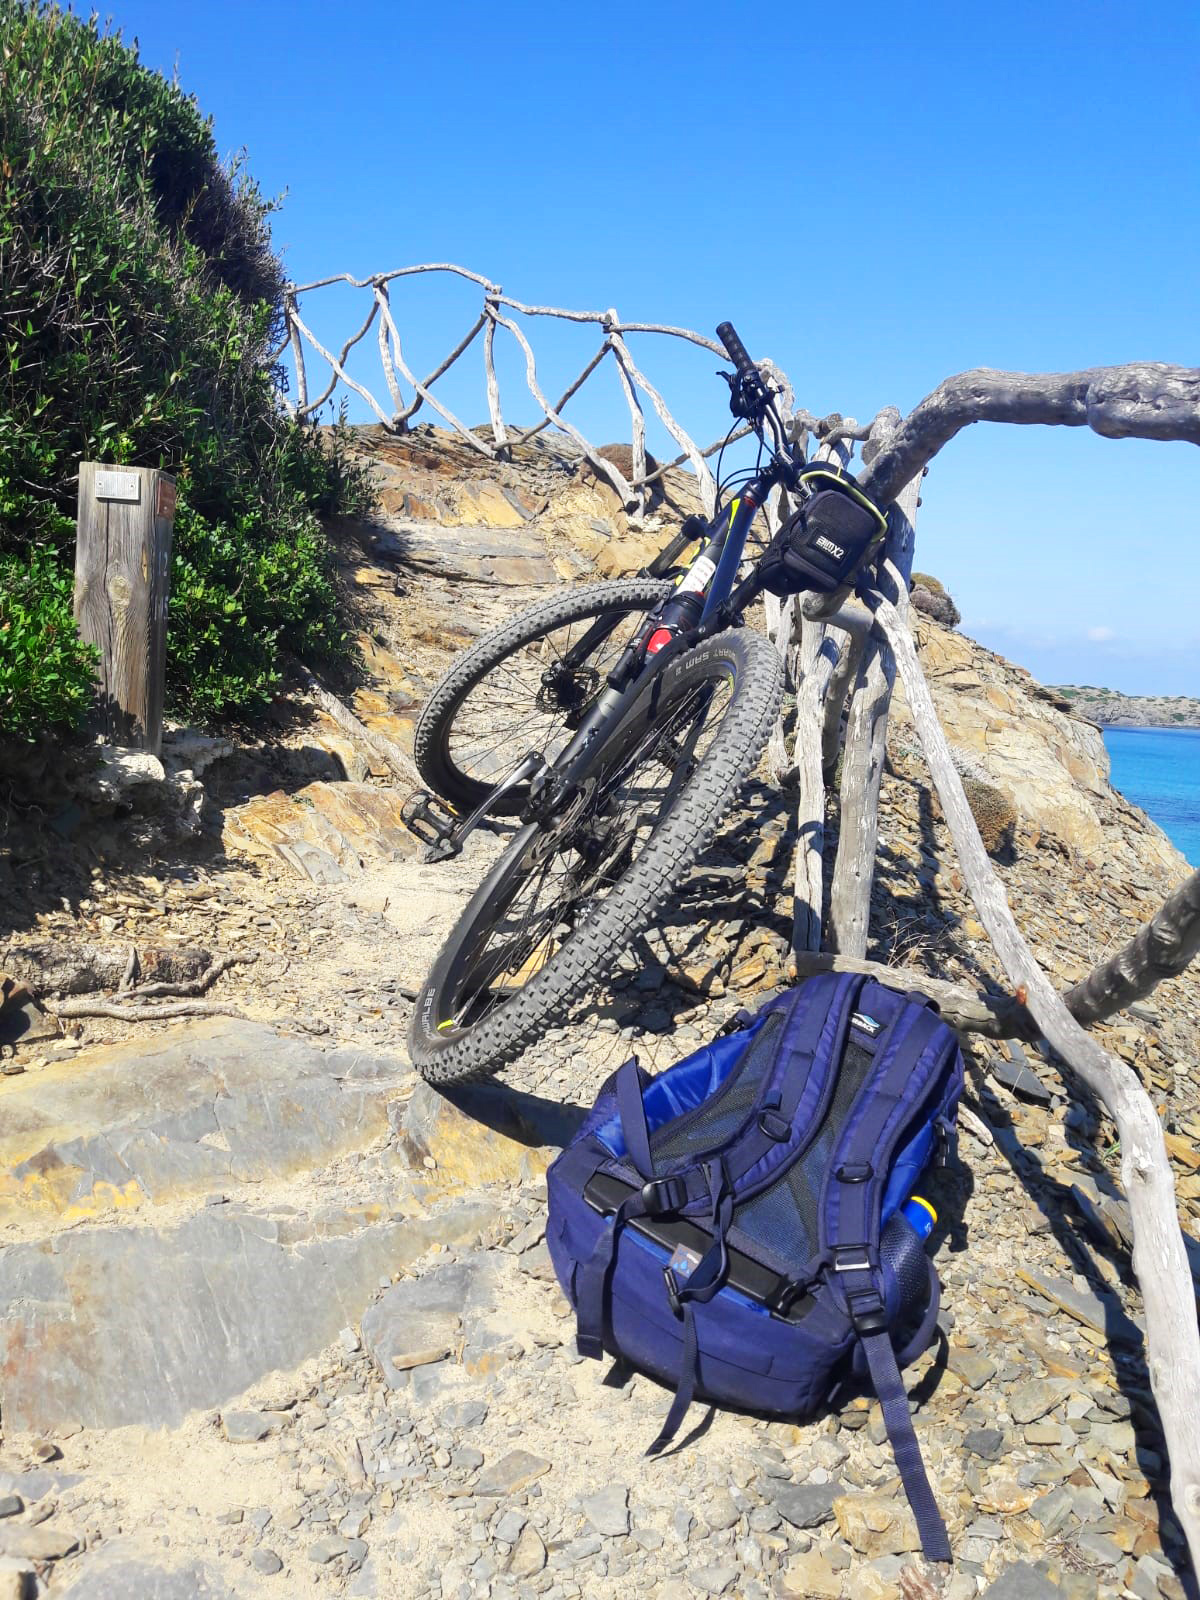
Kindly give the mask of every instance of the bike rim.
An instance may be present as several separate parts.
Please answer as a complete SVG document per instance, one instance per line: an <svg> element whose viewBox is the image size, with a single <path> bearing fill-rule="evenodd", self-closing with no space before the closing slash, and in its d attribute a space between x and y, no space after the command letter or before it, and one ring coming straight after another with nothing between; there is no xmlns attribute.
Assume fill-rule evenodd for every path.
<svg viewBox="0 0 1200 1600"><path fill-rule="evenodd" d="M439 1036L449 1042L478 1026L531 983L605 898L646 845L718 735L737 686L733 663L722 660L707 674L678 685L613 744L586 779L582 791L551 828L529 827L521 848L490 885L475 924L478 932L468 937L453 958L440 994L434 1025Z"/></svg>
<svg viewBox="0 0 1200 1600"><path fill-rule="evenodd" d="M549 762L564 748L649 606L646 600L632 603L616 628L579 669L567 670L564 658L603 613L626 609L610 604L545 632L488 669L466 692L445 735L444 758L467 783L493 785L512 767L514 759L529 750L541 751Z"/></svg>

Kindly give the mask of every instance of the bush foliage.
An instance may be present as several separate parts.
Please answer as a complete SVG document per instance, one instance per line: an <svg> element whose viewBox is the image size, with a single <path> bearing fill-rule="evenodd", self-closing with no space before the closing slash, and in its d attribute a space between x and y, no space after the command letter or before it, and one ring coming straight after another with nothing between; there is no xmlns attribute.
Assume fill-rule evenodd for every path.
<svg viewBox="0 0 1200 1600"><path fill-rule="evenodd" d="M0 613L0 731L27 735L80 718L79 670L87 655L67 642L78 460L168 467L177 474L178 491L168 648L168 699L176 711L193 716L228 715L262 700L278 680L280 646L318 657L341 649L320 515L349 509L366 495L335 440L324 443L279 413L270 354L281 338L283 268L271 245L268 202L243 170L219 162L210 124L182 90L143 66L118 36L36 0L0 0L0 560L7 575L21 573L20 627L11 606ZM36 665L40 629L45 662Z"/></svg>

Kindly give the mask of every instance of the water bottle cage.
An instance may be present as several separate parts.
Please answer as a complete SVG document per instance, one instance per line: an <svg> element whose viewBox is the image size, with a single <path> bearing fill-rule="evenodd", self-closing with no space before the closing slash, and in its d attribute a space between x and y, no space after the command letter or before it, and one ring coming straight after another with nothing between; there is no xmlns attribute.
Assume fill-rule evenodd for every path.
<svg viewBox="0 0 1200 1600"><path fill-rule="evenodd" d="M782 527L764 557L761 572L765 588L780 596L810 590L831 593L851 581L877 552L886 532L886 517L857 486L828 469L815 468L802 474L801 486L809 491L808 499Z"/></svg>

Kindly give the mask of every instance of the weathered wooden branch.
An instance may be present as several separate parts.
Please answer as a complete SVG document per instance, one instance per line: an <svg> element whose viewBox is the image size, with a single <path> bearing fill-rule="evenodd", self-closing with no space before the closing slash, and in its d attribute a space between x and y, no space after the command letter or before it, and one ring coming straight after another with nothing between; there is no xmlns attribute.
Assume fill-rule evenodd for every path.
<svg viewBox="0 0 1200 1600"><path fill-rule="evenodd" d="M296 668L311 699L335 721L354 740L384 761L396 776L418 788L422 786L422 781L412 757L385 736L366 727L342 701L330 691L301 662L295 662Z"/></svg>
<svg viewBox="0 0 1200 1600"><path fill-rule="evenodd" d="M1121 1149L1121 1173L1134 1227L1133 1263L1145 1309L1149 1373L1170 1458L1172 1502L1195 1564L1200 1564L1200 1390L1200 1330L1190 1269L1176 1207L1175 1187L1161 1127L1151 1099L1134 1072L1084 1031L1051 985L1021 935L979 835L908 630L892 603L880 594L875 611L896 658L910 708L973 901L1011 983L1024 988L1028 1007L1045 1038L1108 1110L1116 1125ZM901 586L901 574L892 570L892 583Z"/></svg>
<svg viewBox="0 0 1200 1600"><path fill-rule="evenodd" d="M849 711L842 766L838 847L831 881L828 944L831 949L856 957L865 956L878 840L878 805L886 751L886 737L895 669L893 654L880 634L872 633L865 643ZM900 574L898 590L889 596L903 619L908 608L908 579L912 566L918 480L906 488L888 513L887 570ZM880 417L870 443L884 442L896 424L891 415Z"/></svg>
<svg viewBox="0 0 1200 1600"><path fill-rule="evenodd" d="M378 310L378 302L373 302L371 310L359 330L346 341L337 357L324 347L302 320L294 304L289 307L288 316L293 326L330 365L333 375L326 388L317 399L305 407L308 412L315 412L329 398L339 379L364 399L385 427L389 427L389 418L368 390L347 374L344 363L350 349L365 336Z"/></svg>
<svg viewBox="0 0 1200 1600"><path fill-rule="evenodd" d="M221 975L235 965L256 963L260 952L254 951L228 953L213 960L203 973L188 981L168 981L123 985L119 997L139 1001L153 997L193 997L206 993Z"/></svg>
<svg viewBox="0 0 1200 1600"><path fill-rule="evenodd" d="M484 348L486 384L488 403L493 435L493 441L499 451L507 448L507 436L501 412L498 381L495 369L493 348L496 322L493 316L488 314Z"/></svg>
<svg viewBox="0 0 1200 1600"><path fill-rule="evenodd" d="M396 377L394 364L391 357L388 338L388 317L380 316L377 334L378 348L388 390L394 407L393 426L405 407L405 402ZM376 285L375 295L378 305L389 308L389 292L386 284Z"/></svg>
<svg viewBox="0 0 1200 1600"><path fill-rule="evenodd" d="M621 386L630 411L631 423L631 458L632 482L635 487L645 480L647 467L645 435L645 419L635 385L625 364L622 347L613 346ZM611 318L611 326L618 325L619 319L614 308L609 314ZM647 499L644 490L640 498L640 507L644 511Z"/></svg>
<svg viewBox="0 0 1200 1600"><path fill-rule="evenodd" d="M699 484L702 502L708 515L714 515L716 507L716 483L701 452L686 432L673 418L661 395L639 370L619 333L610 328L609 341L628 374L647 396L664 425L691 462Z"/></svg>
<svg viewBox="0 0 1200 1600"><path fill-rule="evenodd" d="M800 636L796 717L793 760L798 789L796 809L796 837L793 890L793 951L820 951L824 916L824 839L825 787L823 778L821 741L824 699L839 656L839 645L825 624L804 622Z"/></svg>
<svg viewBox="0 0 1200 1600"><path fill-rule="evenodd" d="M129 948L88 941L15 938L0 949L0 969L23 981L35 996L82 994L120 988L129 972ZM169 982L193 982L214 960L209 950L190 946L170 947L146 946L138 951L136 965L143 975Z"/></svg>
<svg viewBox="0 0 1200 1600"><path fill-rule="evenodd" d="M423 403L423 394L458 360L484 327L487 319L481 313L466 334L437 367L432 370L415 390L413 399L409 405L397 413L393 425L402 429L419 410Z"/></svg>
<svg viewBox="0 0 1200 1600"><path fill-rule="evenodd" d="M591 374L600 364L608 354L610 348L606 340L574 381L564 392L553 409L553 414L559 413ZM551 425L551 414L549 411L539 423L521 433L517 441L523 444Z"/></svg>
<svg viewBox="0 0 1200 1600"><path fill-rule="evenodd" d="M832 780L842 745L842 718L848 698L857 680L864 650L875 621L861 604L847 603L829 622L842 630L846 635L825 696L821 743L822 773L827 784Z"/></svg>
<svg viewBox="0 0 1200 1600"><path fill-rule="evenodd" d="M798 978L806 978L820 973L837 972L863 973L883 984L925 994L936 1001L943 1016L956 1029L998 1039L1019 1039L1030 1042L1040 1037L1040 1032L1026 1006L1013 997L992 995L963 984L935 978L918 969L892 967L865 959L827 952L799 951L793 956Z"/></svg>
<svg viewBox="0 0 1200 1600"><path fill-rule="evenodd" d="M581 448L586 458L600 477L608 481L620 497L623 505L630 506L636 499L633 489L613 463L599 455L582 433L550 407L538 382L534 354L525 335L516 323L495 311L495 320L511 332L520 345L525 356L527 384L532 395L553 423L572 437Z"/></svg>
<svg viewBox="0 0 1200 1600"><path fill-rule="evenodd" d="M57 1002L50 1013L58 1018L107 1018L130 1022L162 1020L184 1017L217 1015L249 1020L248 1015L243 1009L226 1003L201 1000L180 1000L144 1005L114 1001L76 1000Z"/></svg>
<svg viewBox="0 0 1200 1600"><path fill-rule="evenodd" d="M968 424L984 421L1031 425L1087 426L1107 438L1135 437L1200 443L1200 370L1150 362L1064 373L1028 374L980 368L946 379L910 413L882 451L865 468L858 481L879 504L889 504L953 436Z"/></svg>
<svg viewBox="0 0 1200 1600"><path fill-rule="evenodd" d="M288 331L288 338L293 358L296 386L296 408L301 415L307 410L308 403L307 380L302 341L295 320L295 306L294 297L288 295L285 299L285 314Z"/></svg>
<svg viewBox="0 0 1200 1600"><path fill-rule="evenodd" d="M378 305L387 327L391 342L392 358L406 380L419 396L431 406L470 446L490 459L495 457L495 447L487 444L476 435L453 413L435 397L426 385L422 384L408 366L403 356L400 334L389 305L386 301L378 301Z"/></svg>
<svg viewBox="0 0 1200 1600"><path fill-rule="evenodd" d="M821 947L825 902L823 857L824 845L825 788L822 759L824 702L841 653L841 643L834 639L826 623L804 620L800 605L792 605L792 638L799 627L798 655L794 660L794 678L797 685L796 721L793 748L794 771L798 785L793 893L793 950L819 951ZM835 444L819 448L816 459L845 465L850 451L846 445Z"/></svg>
<svg viewBox="0 0 1200 1600"><path fill-rule="evenodd" d="M1160 981L1180 975L1200 951L1200 871L1196 872L1175 892L1122 950L1100 965L1065 995L1065 1003L1078 1021L1085 1024L1099 1021L1150 993Z"/></svg>

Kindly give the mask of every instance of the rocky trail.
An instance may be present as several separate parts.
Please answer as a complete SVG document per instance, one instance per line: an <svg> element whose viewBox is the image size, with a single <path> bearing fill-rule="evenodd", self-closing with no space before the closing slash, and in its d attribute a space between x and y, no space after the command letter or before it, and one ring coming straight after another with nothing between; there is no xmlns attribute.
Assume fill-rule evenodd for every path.
<svg viewBox="0 0 1200 1600"><path fill-rule="evenodd" d="M0 970L35 993L52 967L84 1005L178 971L194 977L220 956L244 956L190 1003L237 1011L131 1023L118 1015L71 1017L60 1033L14 988L0 1023L0 1600L234 1600L303 1594L431 1600L745 1597L992 1600L1172 1600L1186 1589L1142 1350L1112 1127L1032 1049L968 1039L970 1125L934 1186L945 1339L909 1372L919 1434L956 1549L948 1579L924 1568L876 1404L863 1400L806 1428L696 1409L682 1446L646 1459L669 1398L654 1382L579 1359L545 1245L545 1167L613 1068L631 1052L662 1068L787 975L788 800L758 782L657 928L638 938L612 985L498 1082L441 1097L416 1078L403 1051L410 996L498 840L481 832L457 862L426 867L398 817L405 791L374 752L296 692L256 729L217 741L173 735L161 770L83 794L48 769L0 781ZM397 441L362 431L381 490L376 520L337 532L344 589L362 644L367 679L346 698L365 727L406 748L422 701L457 650L558 583L635 571L691 505L680 473L645 528L630 527L611 493L540 437L499 468L429 428ZM1160 832L1109 788L1101 740L1020 670L931 619L919 618L921 657L1016 915L1054 981L1064 988L1131 935L1187 870ZM884 788L871 957L1000 988L999 969L964 893L903 706L896 707ZM1200 1235L1200 987L1186 976L1097 1032L1152 1086L1168 1129L1186 1228Z"/></svg>

